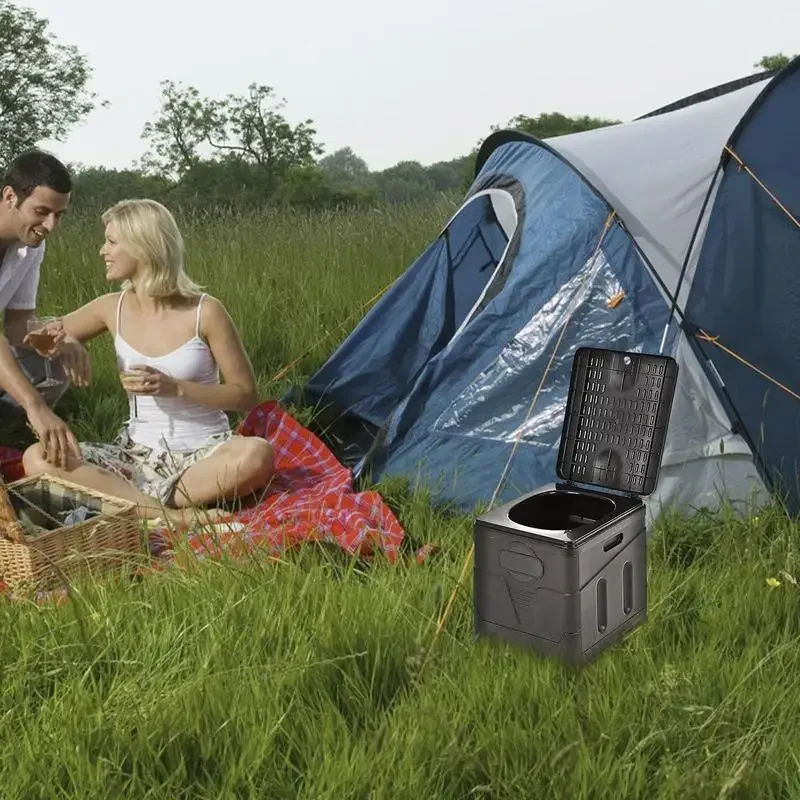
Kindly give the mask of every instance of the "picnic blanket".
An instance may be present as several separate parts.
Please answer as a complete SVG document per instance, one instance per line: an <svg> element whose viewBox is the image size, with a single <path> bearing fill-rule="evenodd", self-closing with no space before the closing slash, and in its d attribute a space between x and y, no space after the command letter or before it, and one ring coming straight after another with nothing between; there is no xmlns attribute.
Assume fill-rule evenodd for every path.
<svg viewBox="0 0 800 800"><path fill-rule="evenodd" d="M273 401L268 401L254 408L236 430L243 435L264 437L272 444L275 455L275 476L257 506L232 514L232 524L223 521L214 532L191 530L181 533L197 555L237 554L255 548L277 553L304 541L314 540L332 542L349 554L367 557L381 551L390 563L394 563L406 534L394 514L377 491L354 492L351 471L340 463L322 441ZM162 529L151 534L151 550L158 555L168 548L174 535ZM430 546L416 549L415 556L419 563L430 553Z"/></svg>
<svg viewBox="0 0 800 800"><path fill-rule="evenodd" d="M348 554L369 557L381 551L390 563L395 563L406 535L395 515L376 491L354 492L351 471L343 466L321 440L296 420L275 401L267 401L253 409L236 430L241 434L266 438L272 444L275 455L275 476L256 506L233 513L231 519L215 526L213 532L203 528L174 531L160 526L149 531L150 552L163 563L171 561L176 544L186 542L197 556L243 555L256 549L274 555L306 541L323 541L335 544ZM21 477L21 452L0 445L0 471L7 482ZM435 548L426 544L414 551L416 562L421 564ZM7 589L0 578L0 592Z"/></svg>

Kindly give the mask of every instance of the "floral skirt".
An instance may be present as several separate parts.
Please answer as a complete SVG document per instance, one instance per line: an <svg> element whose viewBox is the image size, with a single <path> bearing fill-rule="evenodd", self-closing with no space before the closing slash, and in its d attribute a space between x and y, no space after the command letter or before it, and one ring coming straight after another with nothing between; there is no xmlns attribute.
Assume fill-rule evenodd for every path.
<svg viewBox="0 0 800 800"><path fill-rule="evenodd" d="M174 506L173 499L176 487L182 476L191 466L213 454L219 447L237 436L233 431L226 431L212 436L199 448L189 451L170 451L150 448L140 444L134 444L129 438L127 426L123 426L114 441L109 443L81 442L80 447L82 456L85 462L107 470L127 480L143 493L157 500L164 506Z"/></svg>

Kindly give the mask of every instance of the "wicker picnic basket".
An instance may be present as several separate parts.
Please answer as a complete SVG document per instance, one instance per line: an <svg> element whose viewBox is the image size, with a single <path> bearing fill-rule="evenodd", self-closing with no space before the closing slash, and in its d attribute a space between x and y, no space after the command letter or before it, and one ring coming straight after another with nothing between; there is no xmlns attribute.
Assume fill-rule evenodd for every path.
<svg viewBox="0 0 800 800"><path fill-rule="evenodd" d="M77 485L54 476L43 474L5 484L0 480L0 579L11 587L34 585L39 588L49 588L81 572L102 572L122 565L131 556L142 555L145 550L134 503L109 496ZM57 515L76 509L84 506L93 516L75 524L65 525ZM43 528L33 534L23 526L19 516L26 513L50 525L61 525L48 530Z"/></svg>

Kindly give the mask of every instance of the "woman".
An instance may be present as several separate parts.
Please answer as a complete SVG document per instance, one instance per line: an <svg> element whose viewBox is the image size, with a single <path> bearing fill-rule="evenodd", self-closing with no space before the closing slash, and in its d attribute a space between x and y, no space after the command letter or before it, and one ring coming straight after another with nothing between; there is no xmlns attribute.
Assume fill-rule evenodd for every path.
<svg viewBox="0 0 800 800"><path fill-rule="evenodd" d="M113 336L122 385L129 394L130 417L113 443L80 443L82 460L72 459L63 470L46 462L41 444L32 445L24 454L23 463L27 475L50 472L78 484L136 502L144 519L164 516L174 522L186 522L193 508L241 497L266 486L273 473L273 451L265 439L234 435L224 410L249 411L257 402L254 372L231 318L219 301L201 292L184 271L184 242L173 216L163 205L147 199L121 201L104 213L105 242L99 253L105 261L108 281L123 281L122 291L104 295L64 317L57 338L84 342L107 331Z"/></svg>

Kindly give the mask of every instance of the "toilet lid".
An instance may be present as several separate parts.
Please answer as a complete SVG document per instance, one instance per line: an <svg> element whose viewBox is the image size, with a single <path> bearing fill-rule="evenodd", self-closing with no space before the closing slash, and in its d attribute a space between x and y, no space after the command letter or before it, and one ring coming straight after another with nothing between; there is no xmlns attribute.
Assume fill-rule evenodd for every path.
<svg viewBox="0 0 800 800"><path fill-rule="evenodd" d="M581 348L575 353L556 472L563 481L586 484L641 495L652 494L657 484L678 372L677 362L672 357L593 348Z"/></svg>

